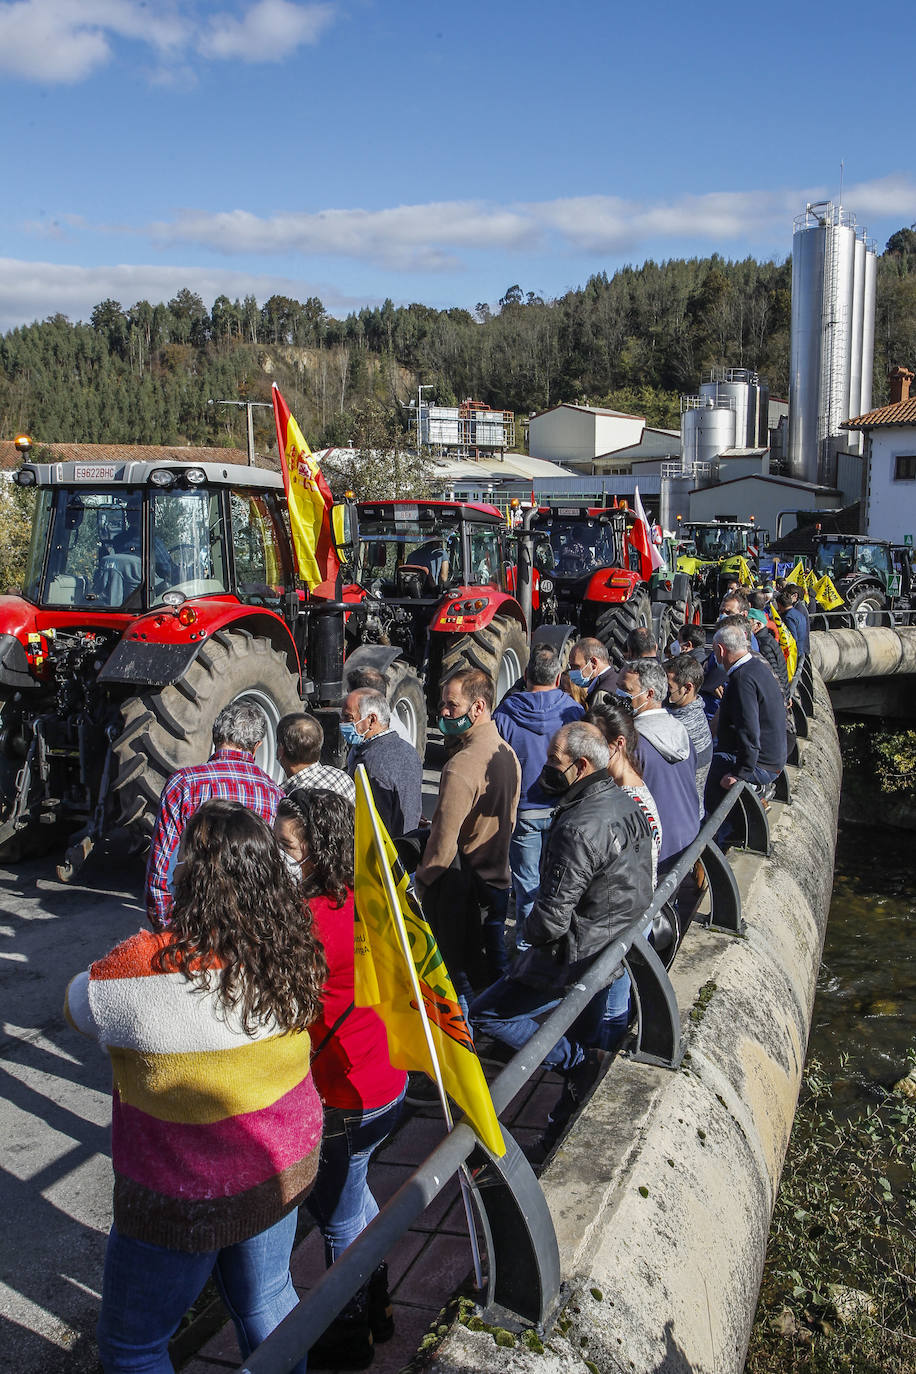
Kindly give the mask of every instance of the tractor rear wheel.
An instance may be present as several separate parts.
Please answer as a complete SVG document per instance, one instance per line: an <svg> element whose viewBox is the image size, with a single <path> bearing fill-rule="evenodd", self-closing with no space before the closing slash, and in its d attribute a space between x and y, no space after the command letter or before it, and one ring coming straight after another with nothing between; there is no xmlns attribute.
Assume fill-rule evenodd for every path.
<svg viewBox="0 0 916 1374"><path fill-rule="evenodd" d="M219 631L201 647L200 652L179 682L161 689L150 689L125 702L122 711L123 731L113 745L118 767L111 794L121 804L118 824L130 827L133 833L150 836L157 816L161 793L170 774L179 768L204 762L212 750L212 728L216 716L227 704L244 702L258 705L267 717L268 730L257 756L258 763L278 781L282 775L276 760L276 725L283 715L304 709L285 655L273 648L269 641L243 630Z"/></svg>
<svg viewBox="0 0 916 1374"><path fill-rule="evenodd" d="M524 631L520 623L511 616L496 615L489 625L468 634L458 636L447 642L442 655L440 681L444 681L459 669L471 667L478 668L488 673L495 685L495 703L499 702L521 677L528 662L528 646Z"/></svg>
<svg viewBox="0 0 916 1374"><path fill-rule="evenodd" d="M609 606L596 620L595 635L607 648L612 666L617 667L624 661L626 640L631 631L638 628L652 629L651 605L646 591L638 591L629 601Z"/></svg>

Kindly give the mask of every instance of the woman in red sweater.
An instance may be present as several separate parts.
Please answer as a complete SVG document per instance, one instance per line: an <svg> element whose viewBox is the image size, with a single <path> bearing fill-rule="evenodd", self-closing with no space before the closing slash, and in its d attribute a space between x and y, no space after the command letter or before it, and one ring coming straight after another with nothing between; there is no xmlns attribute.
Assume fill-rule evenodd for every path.
<svg viewBox="0 0 916 1374"><path fill-rule="evenodd" d="M375 1011L354 1004L354 814L352 805L337 793L315 789L298 791L279 804L274 828L290 867L300 879L316 932L324 947L328 968L321 1017L311 1025L313 1079L326 1110L318 1174L307 1204L325 1239L326 1263L330 1266L379 1212L367 1181L370 1157L393 1129L400 1114L407 1075L390 1064L385 1027ZM394 1332L384 1263L309 1353L309 1368L364 1368L372 1361L373 1341L388 1339Z"/></svg>

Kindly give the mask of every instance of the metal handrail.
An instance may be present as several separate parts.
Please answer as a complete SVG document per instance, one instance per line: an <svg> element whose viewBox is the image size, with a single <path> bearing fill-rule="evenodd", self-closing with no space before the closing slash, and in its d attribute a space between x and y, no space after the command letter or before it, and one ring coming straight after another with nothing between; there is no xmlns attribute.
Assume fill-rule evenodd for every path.
<svg viewBox="0 0 916 1374"><path fill-rule="evenodd" d="M891 628L904 627L910 623L910 617L916 615L914 611L885 608L863 612L869 623L864 625L857 624L856 613L844 607L831 610L820 608L810 612L811 629L828 631L832 628L845 628L854 629L875 627L874 622L880 620L881 624ZM844 621L842 625L830 626L830 620ZM821 620L827 622L823 627L815 623Z"/></svg>
<svg viewBox="0 0 916 1374"><path fill-rule="evenodd" d="M544 1322L556 1306L561 1286L556 1233L540 1185L513 1137L504 1131L506 1154L501 1160L487 1152L463 1119L414 1171L361 1234L328 1269L310 1292L239 1367L246 1374L285 1374L301 1359L417 1218L431 1204L464 1163L471 1158L476 1202L489 1253L488 1305L496 1304L531 1322ZM682 1055L679 1010L667 970L647 938L652 922L700 860L704 866L712 905L707 925L736 934L743 933L737 882L714 837L736 809L742 847L764 855L769 853L769 829L764 807L755 791L741 781L727 791L694 840L657 887L649 907L594 962L493 1081L490 1092L497 1115L504 1111L540 1066L544 1058L597 993L625 966L633 979L637 1005L637 1047L632 1059L675 1069Z"/></svg>

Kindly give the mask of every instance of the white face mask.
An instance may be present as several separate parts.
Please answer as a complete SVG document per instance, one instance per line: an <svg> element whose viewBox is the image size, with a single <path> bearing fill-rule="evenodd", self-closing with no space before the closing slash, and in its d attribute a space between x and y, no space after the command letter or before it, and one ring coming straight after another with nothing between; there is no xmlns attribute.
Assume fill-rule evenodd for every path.
<svg viewBox="0 0 916 1374"><path fill-rule="evenodd" d="M298 886L301 882L302 877L301 868L301 861L296 861L285 849L283 852L283 858L294 884Z"/></svg>

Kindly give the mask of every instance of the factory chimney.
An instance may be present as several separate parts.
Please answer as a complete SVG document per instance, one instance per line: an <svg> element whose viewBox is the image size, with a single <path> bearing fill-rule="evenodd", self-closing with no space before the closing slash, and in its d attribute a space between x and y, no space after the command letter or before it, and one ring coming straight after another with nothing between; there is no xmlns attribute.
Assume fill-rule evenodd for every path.
<svg viewBox="0 0 916 1374"><path fill-rule="evenodd" d="M914 373L906 368L898 366L889 372L890 396L890 404L896 404L910 400L910 387L914 377Z"/></svg>

